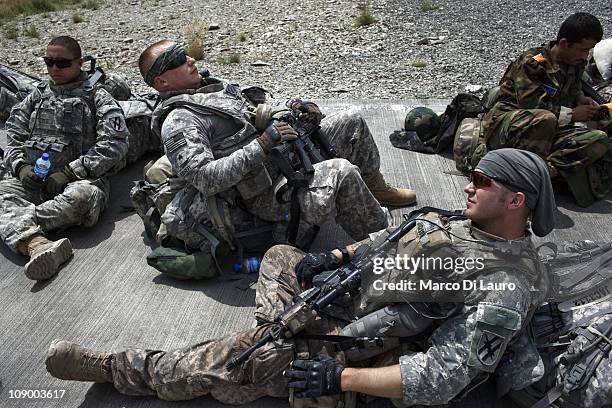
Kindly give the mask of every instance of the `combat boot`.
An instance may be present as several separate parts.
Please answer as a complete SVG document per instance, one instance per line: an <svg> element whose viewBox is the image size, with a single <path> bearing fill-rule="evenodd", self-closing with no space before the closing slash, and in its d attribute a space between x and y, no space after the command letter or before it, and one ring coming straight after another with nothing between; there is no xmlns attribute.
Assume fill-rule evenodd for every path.
<svg viewBox="0 0 612 408"><path fill-rule="evenodd" d="M55 241L51 241L42 235L38 234L33 236L26 241L20 244L19 251L23 254L30 257L29 261L25 266L25 275L29 278L35 280L45 280L50 278L57 274L60 266L64 263L69 260L73 253L73 250L69 239L65 238Z"/></svg>
<svg viewBox="0 0 612 408"><path fill-rule="evenodd" d="M405 206L413 204L416 202L416 193L414 190L401 188L396 188L391 186L385 181L383 175L379 172L367 176L363 176L364 181L373 195L379 202L382 205L397 206Z"/></svg>
<svg viewBox="0 0 612 408"><path fill-rule="evenodd" d="M65 380L83 381L101 383L113 383L111 364L114 357L113 353L99 352L85 348L77 344L67 341L56 339L52 341L46 357L45 364L48 372L54 377Z"/></svg>

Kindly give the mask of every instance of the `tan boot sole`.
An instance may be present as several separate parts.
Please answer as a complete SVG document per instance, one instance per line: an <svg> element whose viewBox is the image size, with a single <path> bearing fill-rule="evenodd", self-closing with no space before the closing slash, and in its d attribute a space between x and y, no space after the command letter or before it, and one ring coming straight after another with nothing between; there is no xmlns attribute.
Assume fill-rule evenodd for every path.
<svg viewBox="0 0 612 408"><path fill-rule="evenodd" d="M69 239L65 238L54 242L48 249L32 258L25 266L25 274L29 279L36 280L46 280L56 275L59 270L60 266L70 259L73 253L73 250Z"/></svg>

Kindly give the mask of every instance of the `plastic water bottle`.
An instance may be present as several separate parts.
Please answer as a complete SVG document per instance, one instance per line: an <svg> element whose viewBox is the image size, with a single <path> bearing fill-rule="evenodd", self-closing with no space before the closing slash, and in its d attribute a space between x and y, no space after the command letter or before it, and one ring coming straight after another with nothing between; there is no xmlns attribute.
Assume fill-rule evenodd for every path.
<svg viewBox="0 0 612 408"><path fill-rule="evenodd" d="M38 158L35 164L34 170L35 174L39 176L41 179L45 179L48 173L51 166L51 161L50 163L48 152L47 154L46 152L42 154L40 158Z"/></svg>
<svg viewBox="0 0 612 408"><path fill-rule="evenodd" d="M241 263L235 263L233 266L234 271L237 273L256 273L259 271L261 260L262 259L254 256L246 259Z"/></svg>

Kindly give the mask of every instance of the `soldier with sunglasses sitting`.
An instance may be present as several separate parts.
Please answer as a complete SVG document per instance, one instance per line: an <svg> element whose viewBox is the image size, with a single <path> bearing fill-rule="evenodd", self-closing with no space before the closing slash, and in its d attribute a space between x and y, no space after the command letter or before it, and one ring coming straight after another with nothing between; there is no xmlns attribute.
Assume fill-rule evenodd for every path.
<svg viewBox="0 0 612 408"><path fill-rule="evenodd" d="M72 255L72 246L67 238L51 241L44 236L49 232L77 225L90 227L96 224L108 204L110 187L105 175L123 165L128 147L127 138L129 134L121 108L107 91L98 86L82 69L83 63L81 48L76 40L66 35L51 39L44 58L50 78L42 83L20 103L14 107L6 123L7 143L4 162L13 176L0 182L0 238L10 249L31 258L25 266L26 277L35 280L50 279ZM35 164L44 155L48 160L44 170Z"/></svg>

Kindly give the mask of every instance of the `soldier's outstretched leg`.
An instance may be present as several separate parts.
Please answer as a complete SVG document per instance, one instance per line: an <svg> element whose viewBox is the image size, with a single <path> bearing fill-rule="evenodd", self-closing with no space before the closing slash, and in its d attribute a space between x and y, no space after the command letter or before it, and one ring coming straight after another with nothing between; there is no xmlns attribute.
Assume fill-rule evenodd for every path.
<svg viewBox="0 0 612 408"><path fill-rule="evenodd" d="M343 111L324 118L321 123L321 131L335 147L339 157L346 159L358 167L364 180L374 196L382 205L402 206L414 204L416 200L416 194L414 190L393 187L388 184L380 172L380 155L369 128L366 122L359 114L349 111Z"/></svg>
<svg viewBox="0 0 612 408"><path fill-rule="evenodd" d="M244 363L231 370L226 370L226 365L231 359L263 337L271 327L270 322L292 302L292 297L301 292L294 270L295 264L305 255L302 251L286 245L276 245L268 251L262 261L256 299L258 327L217 340L208 340L189 347L168 352L156 350L130 349L117 353L99 352L62 340L54 340L49 349L45 363L50 374L57 378L69 380L112 383L119 392L130 395L153 395L166 400L186 400L209 394L214 398L226 404L245 404L263 396L282 397L288 395L287 381L283 376L284 371L295 357L306 358L324 353L329 354L323 341L297 338L290 341L278 341L268 344L254 352ZM339 334L340 323L331 317L316 318L308 324L304 331L319 334ZM298 407L337 407L341 399L338 395L313 399L300 399ZM335 358L344 359L339 352Z"/></svg>
<svg viewBox="0 0 612 408"><path fill-rule="evenodd" d="M129 395L154 395L165 400L186 400L209 394L214 398L226 404L244 404L264 396L282 397L288 395L287 381L282 374L294 358L293 345L282 341L269 344L254 352L246 362L231 370L227 370L225 366L233 357L253 344L267 333L269 326L260 326L253 329L217 340L210 340L185 348L172 351L130 349L116 353L98 352L66 341L56 340L50 346L45 362L47 369L52 376L67 380L99 382L112 382L119 392Z"/></svg>
<svg viewBox="0 0 612 408"><path fill-rule="evenodd" d="M110 194L110 182L105 178L90 180L89 179L76 181L68 184L64 191L50 200L45 201L36 207L36 218L39 224L45 232L64 229L73 226L77 226L92 227L97 223L103 211L107 208Z"/></svg>

